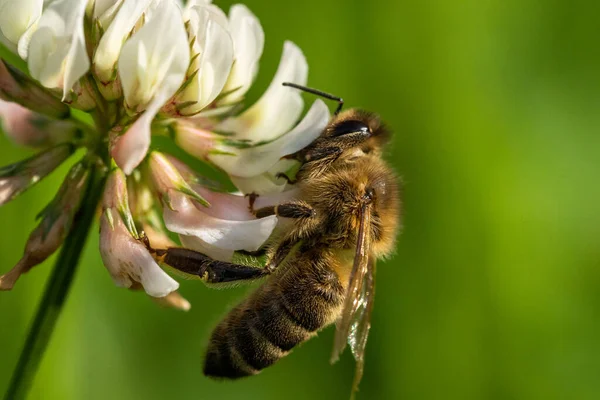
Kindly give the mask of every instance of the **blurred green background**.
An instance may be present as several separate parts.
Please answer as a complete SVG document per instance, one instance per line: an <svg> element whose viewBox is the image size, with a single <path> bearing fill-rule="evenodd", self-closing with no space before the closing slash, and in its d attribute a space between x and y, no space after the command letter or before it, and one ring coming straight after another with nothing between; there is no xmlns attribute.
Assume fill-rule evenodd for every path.
<svg viewBox="0 0 600 400"><path fill-rule="evenodd" d="M245 3L260 17L267 37L260 75L250 97L255 99L267 85L276 67L285 38L294 41L305 51L311 69L309 85L343 96L347 104L379 112L396 133L388 157L404 180L404 228L395 258L379 266L376 304L359 399L600 399L600 44L600 3L592 0L385 1L311 0L292 2L250 0ZM182 282L182 292L193 304L189 313L159 308L143 294L116 288L100 262L96 227L88 244L69 297L32 390L30 399L347 399L355 366L349 353L334 367L328 364L334 333L330 328L258 376L236 382L214 382L201 376L202 357L211 328L248 289L211 290L194 281ZM0 294L0 394L5 391L52 264L52 259L22 278L13 291ZM64 169L0 210L0 271L7 271L19 258L36 214L53 195ZM31 154L0 136L0 161L4 165ZM231 2L215 2L227 10Z"/></svg>

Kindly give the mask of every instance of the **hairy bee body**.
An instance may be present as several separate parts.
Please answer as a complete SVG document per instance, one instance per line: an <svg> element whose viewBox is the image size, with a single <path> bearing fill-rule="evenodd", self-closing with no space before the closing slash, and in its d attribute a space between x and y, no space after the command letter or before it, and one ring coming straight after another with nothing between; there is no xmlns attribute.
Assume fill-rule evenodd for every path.
<svg viewBox="0 0 600 400"><path fill-rule="evenodd" d="M255 374L289 353L294 346L309 339L321 329L335 322L341 315L358 239L359 211L366 192L373 190L375 198L369 226L372 242L370 250L375 257L383 257L392 251L398 227L399 210L398 179L381 158L378 142L366 141L362 145L338 152L333 161L325 157L311 161L310 155L298 173L300 198L294 205L310 211L303 215L295 215L286 229L269 247L270 259L283 242L297 243L265 283L231 311L218 325L211 336L205 361L204 374L214 377L235 378ZM381 129L378 120L371 114L350 110L340 115L330 123L331 129L324 132L323 144L330 143L335 127L358 118L366 124L376 124L371 130ZM318 139L307 151L320 152ZM285 210L274 210L281 214Z"/></svg>
<svg viewBox="0 0 600 400"><path fill-rule="evenodd" d="M335 270L337 262L332 251L324 247L310 249L302 245L297 252L297 256L291 257L284 267L228 314L218 325L212 333L206 356L204 370L205 375L228 378L235 378L255 374L289 353L292 348L314 336L317 331L335 321L340 313L344 297L344 288Z"/></svg>
<svg viewBox="0 0 600 400"><path fill-rule="evenodd" d="M292 348L314 336L319 330L335 322L337 326L333 357L335 361L348 339L357 363L355 388L361 376L374 296L375 280L375 260L392 254L399 225L400 209L398 178L382 159L382 148L389 134L376 115L358 110L349 110L335 115L321 135L302 151L289 156L301 162L295 181L285 177L298 188L298 199L254 210L252 200L249 206L258 219L272 214L288 221L274 236L267 248L267 265L260 268L213 259L197 251L181 248L151 249L157 260L187 274L194 275L211 284L266 278L266 282L226 315L213 331L206 353L204 375L220 378L236 378L256 374L290 352Z"/></svg>

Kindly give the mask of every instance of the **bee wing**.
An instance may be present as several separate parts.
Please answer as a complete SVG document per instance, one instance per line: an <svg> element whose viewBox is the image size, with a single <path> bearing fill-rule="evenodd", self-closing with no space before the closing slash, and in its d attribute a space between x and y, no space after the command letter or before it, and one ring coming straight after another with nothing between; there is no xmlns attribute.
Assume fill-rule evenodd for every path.
<svg viewBox="0 0 600 400"><path fill-rule="evenodd" d="M370 205L366 204L359 210L359 227L356 251L352 270L341 317L338 321L331 362L336 362L346 345L346 340L350 344L351 350L356 361L356 371L354 381L355 390L362 376L364 357L364 351L370 326L370 318L373 305L375 278L375 263L371 254Z"/></svg>
<svg viewBox="0 0 600 400"><path fill-rule="evenodd" d="M370 320L374 302L375 284L375 261L371 256L369 259L367 270L359 299L359 306L353 318L348 338L348 342L353 355L356 361L356 366L353 384L353 392L358 389L358 385L363 375L364 359L364 354L369 332L371 325Z"/></svg>

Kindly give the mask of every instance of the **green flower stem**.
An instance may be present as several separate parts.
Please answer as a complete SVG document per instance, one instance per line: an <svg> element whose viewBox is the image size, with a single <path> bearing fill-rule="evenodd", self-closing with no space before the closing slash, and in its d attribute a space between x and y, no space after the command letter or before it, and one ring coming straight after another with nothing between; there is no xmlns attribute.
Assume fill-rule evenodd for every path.
<svg viewBox="0 0 600 400"><path fill-rule="evenodd" d="M8 390L5 395L4 400L14 400L25 399L27 395L46 349L60 313L64 304L89 232L93 222L97 206L100 200L106 178L106 174L99 165L94 165L91 172L89 185L81 203L81 207L75 216L71 230L63 245L35 317L11 380Z"/></svg>

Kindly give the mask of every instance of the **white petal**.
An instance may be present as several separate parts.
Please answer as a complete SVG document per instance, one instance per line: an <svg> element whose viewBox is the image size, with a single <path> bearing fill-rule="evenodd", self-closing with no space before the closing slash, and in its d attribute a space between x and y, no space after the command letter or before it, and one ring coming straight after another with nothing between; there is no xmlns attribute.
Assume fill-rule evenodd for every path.
<svg viewBox="0 0 600 400"><path fill-rule="evenodd" d="M102 82L110 81L113 76L113 72L123 45L127 37L131 32L134 26L148 7L152 0L137 0L135 1L123 1L123 2L116 16L106 30L101 39L94 55L94 70ZM94 13L99 13L98 17L110 8L110 1L105 1L106 4L100 5L99 9L97 4Z"/></svg>
<svg viewBox="0 0 600 400"><path fill-rule="evenodd" d="M143 161L148 151L151 140L151 125L152 121L162 106L171 96L173 91L177 89L178 83L173 83L165 85L162 92L155 97L144 112L126 132L115 140L114 145L111 150L111 154L118 166L128 175Z"/></svg>
<svg viewBox="0 0 600 400"><path fill-rule="evenodd" d="M313 104L303 120L291 131L271 142L253 147L241 149L223 143L216 146L218 150L236 155L216 154L210 154L208 159L231 175L242 178L249 178L266 172L278 162L283 156L295 153L308 145L318 137L326 126L330 118L328 108L319 98Z"/></svg>
<svg viewBox="0 0 600 400"><path fill-rule="evenodd" d="M263 51L264 43L264 33L261 25L258 19L247 7L241 4L236 4L231 7L229 15L229 23L230 31L233 41L235 62L223 91L226 92L237 89L225 98L219 103L233 103L239 101L249 89L258 71L259 61Z"/></svg>
<svg viewBox="0 0 600 400"><path fill-rule="evenodd" d="M211 103L221 92L229 74L233 61L233 46L230 35L218 20L219 14L211 11L206 7L197 7L192 10L197 12L198 23L194 49L194 53L201 54L197 65L192 66L192 70L197 68L197 73L176 100L182 102L193 101L197 103L183 109L183 113L187 115L195 114Z"/></svg>
<svg viewBox="0 0 600 400"><path fill-rule="evenodd" d="M203 6L211 4L213 2L210 0L187 0L184 9L184 13L188 13L190 9L196 6Z"/></svg>
<svg viewBox="0 0 600 400"><path fill-rule="evenodd" d="M122 0L93 0L88 6L88 14L90 11L89 7L93 7L92 14L92 18L95 19L102 17L105 13L110 12L116 8L121 7L119 6L125 2ZM103 27L106 34L106 26Z"/></svg>
<svg viewBox="0 0 600 400"><path fill-rule="evenodd" d="M249 211L249 201L248 197L231 193L217 192L208 189L199 184L191 184L192 189L199 194L212 205L206 208L202 208L202 212L210 216L217 218L240 221L256 220L255 216ZM260 196L255 200L254 207L256 209L267 206L279 204L296 197L299 195L298 190L291 190L283 193L269 196Z"/></svg>
<svg viewBox="0 0 600 400"><path fill-rule="evenodd" d="M135 282L140 282L148 295L155 297L163 297L178 289L179 284L161 269L143 245L132 237L124 226L118 212L113 209L105 209L101 219L100 242L100 251L103 262L117 285L124 287L130 287ZM109 222L108 213L112 215L113 227Z"/></svg>
<svg viewBox="0 0 600 400"><path fill-rule="evenodd" d="M254 141L266 141L277 137L290 129L300 116L304 104L299 90L293 88L282 86L282 82L291 82L302 85L306 85L308 70L308 66L305 58L300 49L290 41L284 43L284 49L278 69L269 87L260 99L251 107L239 116L225 120L218 128L219 131L236 133L236 138Z"/></svg>
<svg viewBox="0 0 600 400"><path fill-rule="evenodd" d="M141 111L160 90L164 90L166 80L177 83L174 88L169 87L169 98L173 95L183 80L190 61L189 47L180 9L176 4L170 1L161 1L156 8L154 17L129 39L122 48L118 63L118 69L126 102L129 107Z"/></svg>
<svg viewBox="0 0 600 400"><path fill-rule="evenodd" d="M19 40L17 46L17 52L21 58L25 60L28 58L30 42L33 35L37 29L39 20L41 15L24 33Z"/></svg>
<svg viewBox="0 0 600 400"><path fill-rule="evenodd" d="M241 192L249 194L250 193L255 193L261 195L279 193L284 191L287 185L287 181L281 178L277 179L272 175L268 173L264 173L250 178L244 178L233 176L229 176L232 182Z"/></svg>
<svg viewBox="0 0 600 400"><path fill-rule="evenodd" d="M29 46L29 55L28 64L31 75L45 86L51 88L63 88L63 100L76 82L86 73L90 66L85 43L84 26L84 18L87 0L56 0L49 4L39 20L37 30L32 34Z"/></svg>
<svg viewBox="0 0 600 400"><path fill-rule="evenodd" d="M42 12L43 0L2 0L0 3L0 31L7 40L14 45L18 43L23 34L38 20Z"/></svg>
<svg viewBox="0 0 600 400"><path fill-rule="evenodd" d="M179 235L180 240L183 247L191 249L197 251L210 257L216 260L225 261L231 261L235 250L223 249L216 246L210 245L197 237L193 236L183 235Z"/></svg>
<svg viewBox="0 0 600 400"><path fill-rule="evenodd" d="M166 226L170 231L181 234L195 236L210 244L224 249L235 250L242 249L255 252L263 244L270 235L277 222L277 218L275 216L249 221L234 221L214 218L201 211L185 196L172 195L171 200L172 210L167 207L163 207L163 216Z"/></svg>

